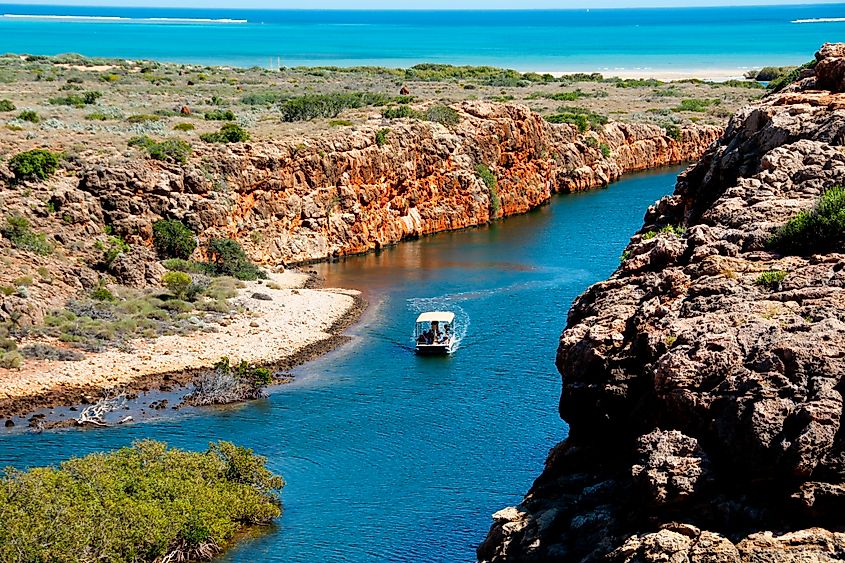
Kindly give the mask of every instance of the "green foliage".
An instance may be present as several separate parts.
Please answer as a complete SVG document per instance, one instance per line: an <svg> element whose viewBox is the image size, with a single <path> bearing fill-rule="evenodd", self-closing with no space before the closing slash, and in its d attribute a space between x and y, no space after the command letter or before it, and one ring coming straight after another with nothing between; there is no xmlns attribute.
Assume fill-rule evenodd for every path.
<svg viewBox="0 0 845 563"><path fill-rule="evenodd" d="M353 122L349 120L341 119L337 119L333 120L329 120L329 126L334 127L339 127L352 126Z"/></svg>
<svg viewBox="0 0 845 563"><path fill-rule="evenodd" d="M270 370L266 368L253 366L246 361L242 361L236 365L231 365L228 357L224 357L214 365L215 369L223 371L225 373L232 373L240 381L255 387L263 387L272 383L272 374Z"/></svg>
<svg viewBox="0 0 845 563"><path fill-rule="evenodd" d="M371 106L384 106L393 99L388 96L380 93L358 92L354 93L308 94L288 99L282 103L280 109L283 121L290 122L308 120L322 117L331 118L337 117L342 110Z"/></svg>
<svg viewBox="0 0 845 563"><path fill-rule="evenodd" d="M284 101L289 97L279 92L269 91L271 92L257 92L245 95L241 100L243 104L252 106L263 105L267 106Z"/></svg>
<svg viewBox="0 0 845 563"><path fill-rule="evenodd" d="M121 238L114 236L109 236L105 244L98 240L95 245L97 248L103 251L103 264L107 267L109 267L119 255L127 253L130 251L130 246Z"/></svg>
<svg viewBox="0 0 845 563"><path fill-rule="evenodd" d="M426 120L433 122L439 123L445 126L452 126L457 125L460 121L459 113L451 107L443 105L435 105L428 108L424 113Z"/></svg>
<svg viewBox="0 0 845 563"><path fill-rule="evenodd" d="M785 254L807 254L835 247L845 241L845 188L836 185L825 192L812 210L801 212L774 233L767 242L768 247Z"/></svg>
<svg viewBox="0 0 845 563"><path fill-rule="evenodd" d="M802 70L810 68L814 68L817 62L816 60L812 60L796 68L794 67L783 67L781 72L775 77L771 79L767 87L772 92L777 92L796 81L800 75Z"/></svg>
<svg viewBox="0 0 845 563"><path fill-rule="evenodd" d="M224 441L213 444L203 453L184 452L154 441L141 441L111 453L96 453L64 462L57 468L34 468L27 471L7 470L0 481L0 511L5 525L0 530L0 560L8 563L88 561L131 561L139 563L166 560L178 561L207 559L216 554L244 526L269 522L280 515L279 491L284 485L283 479L266 469L266 459L249 450Z"/></svg>
<svg viewBox="0 0 845 563"><path fill-rule="evenodd" d="M182 122L184 123L179 123L175 125L174 125L173 129L179 131L188 132L186 131L191 131L195 129L194 125L190 123Z"/></svg>
<svg viewBox="0 0 845 563"><path fill-rule="evenodd" d="M762 273L755 281L754 284L770 289L774 290L779 289L787 274L786 272L778 270L773 270Z"/></svg>
<svg viewBox="0 0 845 563"><path fill-rule="evenodd" d="M671 109L674 111L679 112L687 111L690 112L706 112L708 107L720 104L720 100L716 99L683 99L677 107Z"/></svg>
<svg viewBox="0 0 845 563"><path fill-rule="evenodd" d="M234 123L227 123L222 126L218 132L211 133L207 133L200 135L201 140L210 143L231 143L244 142L249 140L250 136L248 132L240 126Z"/></svg>
<svg viewBox="0 0 845 563"><path fill-rule="evenodd" d="M421 116L420 112L406 105L395 107L388 107L382 111L382 116L387 119L412 118L419 119Z"/></svg>
<svg viewBox="0 0 845 563"><path fill-rule="evenodd" d="M613 80L617 88L631 88L654 87L662 86L665 82L655 79L639 79L635 78L629 79L617 79L619 78Z"/></svg>
<svg viewBox="0 0 845 563"><path fill-rule="evenodd" d="M97 121L106 121L112 118L106 114L101 112L93 112L86 115L85 118L86 120Z"/></svg>
<svg viewBox="0 0 845 563"><path fill-rule="evenodd" d="M93 105L102 95L102 93L98 91L88 91L81 94L72 94L62 97L52 98L48 100L51 105L59 105L70 106L78 108L82 108L86 105Z"/></svg>
<svg viewBox="0 0 845 563"><path fill-rule="evenodd" d="M10 352L0 353L0 368L11 370L12 369L20 369L23 362L23 357L19 352L11 351ZM0 513L2 513L2 504L0 504ZM2 501L2 493L0 493L0 501ZM0 531L0 538L2 538L2 531ZM0 548L0 555L2 552L2 548Z"/></svg>
<svg viewBox="0 0 845 563"><path fill-rule="evenodd" d="M715 87L723 86L728 87L751 89L765 89L765 86L759 82L755 80L739 80L734 79L721 82L711 84Z"/></svg>
<svg viewBox="0 0 845 563"><path fill-rule="evenodd" d="M674 124L667 124L665 127L666 135L671 138L677 141L680 141L681 135L681 130L679 126Z"/></svg>
<svg viewBox="0 0 845 563"><path fill-rule="evenodd" d="M647 232L642 235L642 240L646 241L655 238L659 234L668 234L673 235L678 237L682 237L686 233L686 229L683 226L667 225L661 228L657 231L652 230Z"/></svg>
<svg viewBox="0 0 845 563"><path fill-rule="evenodd" d="M593 137L585 137L584 140L585 144L589 147L595 149L599 147L599 143L597 139Z"/></svg>
<svg viewBox="0 0 845 563"><path fill-rule="evenodd" d="M162 261L162 263L165 268L170 271L190 273L208 273L208 269L207 265L194 261L177 258L173 258Z"/></svg>
<svg viewBox="0 0 845 563"><path fill-rule="evenodd" d="M604 158L609 158L611 155L611 150L608 144L606 143L602 143L598 146Z"/></svg>
<svg viewBox="0 0 845 563"><path fill-rule="evenodd" d="M591 129L597 129L608 122L607 117L581 108L564 106L559 108L559 112L545 118L551 123L565 123L574 125L578 128L579 132L585 132Z"/></svg>
<svg viewBox="0 0 845 563"><path fill-rule="evenodd" d="M390 132L390 129L384 128L378 130L375 135L375 140L376 144L380 147L386 145L388 136Z"/></svg>
<svg viewBox="0 0 845 563"><path fill-rule="evenodd" d="M197 244L195 234L179 220L161 220L153 223L153 239L154 245L159 255L166 258L170 258L185 259L189 258L196 248Z"/></svg>
<svg viewBox="0 0 845 563"><path fill-rule="evenodd" d="M137 136L132 138L128 141L128 145L138 147L146 151L152 159L164 161L171 161L181 163L185 163L192 152L190 144L180 139L167 139L163 141L157 141L147 136Z"/></svg>
<svg viewBox="0 0 845 563"><path fill-rule="evenodd" d="M792 66L784 66L780 67L768 66L758 70L753 78L758 81L769 82L787 73L794 71L798 67Z"/></svg>
<svg viewBox="0 0 845 563"><path fill-rule="evenodd" d="M205 113L205 120L224 121L234 121L236 116L231 110L224 110L216 109Z"/></svg>
<svg viewBox="0 0 845 563"><path fill-rule="evenodd" d="M15 104L11 101L7 99L2 99L0 102L0 112L10 112L15 110L16 108Z"/></svg>
<svg viewBox="0 0 845 563"><path fill-rule="evenodd" d="M27 219L19 215L11 215L6 217L6 226L0 229L0 233L13 244L16 248L44 256L51 254L53 250L53 246L47 241L46 236L42 233L37 233L33 232Z"/></svg>
<svg viewBox="0 0 845 563"><path fill-rule="evenodd" d="M30 110L23 110L18 116L18 120L34 123L40 122L40 117L36 111Z"/></svg>
<svg viewBox="0 0 845 563"><path fill-rule="evenodd" d="M160 120L162 118L160 116L152 114L135 114L126 118L127 123L142 123L155 122Z"/></svg>
<svg viewBox="0 0 845 563"><path fill-rule="evenodd" d="M208 245L209 265L213 272L218 275L227 275L242 280L248 280L263 279L267 277L266 273L253 264L246 255L239 243L231 239L216 238L210 240Z"/></svg>
<svg viewBox="0 0 845 563"><path fill-rule="evenodd" d="M496 177L486 164L480 163L476 165L476 171L488 190L489 196L489 212L491 217L495 217L498 213L501 207L501 202L498 193L498 182Z"/></svg>
<svg viewBox="0 0 845 563"><path fill-rule="evenodd" d="M102 284L91 291L91 298L97 301L107 302L111 302L116 300L114 294L107 288Z"/></svg>
<svg viewBox="0 0 845 563"><path fill-rule="evenodd" d="M632 254L630 250L625 250L620 257L620 262L624 263L626 261L631 258Z"/></svg>
<svg viewBox="0 0 845 563"><path fill-rule="evenodd" d="M176 271L169 271L162 276L162 284L170 290L173 295L180 299L184 299L186 296L193 283L192 277L187 273Z"/></svg>
<svg viewBox="0 0 845 563"><path fill-rule="evenodd" d="M57 170L60 160L60 154L43 149L35 149L14 155L8 165L17 182L29 180L45 180Z"/></svg>

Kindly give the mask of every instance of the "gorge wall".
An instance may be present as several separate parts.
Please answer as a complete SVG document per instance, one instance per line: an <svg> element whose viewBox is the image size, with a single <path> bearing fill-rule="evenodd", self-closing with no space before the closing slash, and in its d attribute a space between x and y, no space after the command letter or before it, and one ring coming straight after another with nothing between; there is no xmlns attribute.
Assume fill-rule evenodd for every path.
<svg viewBox="0 0 845 563"><path fill-rule="evenodd" d="M162 217L180 218L204 238L220 235L238 239L253 258L264 263L298 263L369 251L412 237L483 224L495 218L527 211L547 201L554 192L582 190L606 185L625 173L685 161L699 156L722 131L708 126L683 128L677 141L667 136L663 128L650 125L612 123L595 132L580 133L571 125L552 125L523 106L468 102L459 105L460 124L450 128L426 121L392 120L296 142L270 142L198 147L187 165L170 165L148 159L113 162L84 169L78 187L92 197L116 232L139 242L150 240L152 222ZM479 176L478 165L486 165L496 178L499 204L491 203L491 191ZM379 144L375 137L380 125L387 129L386 142Z"/></svg>
<svg viewBox="0 0 845 563"><path fill-rule="evenodd" d="M559 413L570 425L570 437L551 451L544 470L521 505L497 512L493 527L478 551L480 561L745 562L837 561L845 559L845 429L842 423L845 364L845 237L797 255L782 255L770 250L769 236L801 211L812 209L824 191L845 181L845 45L825 45L817 55L815 70L805 70L799 82L734 115L724 136L678 179L676 191L647 210L644 227L630 242L622 265L610 279L593 286L573 303L557 354L557 365L564 379ZM760 275L771 270L786 276L763 284Z"/></svg>

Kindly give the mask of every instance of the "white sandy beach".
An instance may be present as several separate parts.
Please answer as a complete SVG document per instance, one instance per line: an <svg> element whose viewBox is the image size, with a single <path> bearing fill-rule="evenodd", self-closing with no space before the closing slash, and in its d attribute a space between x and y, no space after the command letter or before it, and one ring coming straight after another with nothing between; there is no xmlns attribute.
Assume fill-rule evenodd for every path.
<svg viewBox="0 0 845 563"><path fill-rule="evenodd" d="M187 335L177 335L134 341L132 353L110 350L100 353L88 353L83 361L68 362L27 360L21 371L0 370L0 400L11 400L63 389L95 386L104 389L117 388L148 376L211 366L225 355L233 361L245 360L251 363L272 364L291 356L311 344L329 338L329 328L354 308L356 291L336 289L302 289L309 276L305 274L288 271L282 274L272 274L267 282L274 282L281 289L270 289L266 283L248 282L233 300L245 311L231 320L227 326L219 326L216 332L197 332ZM254 299L250 296L257 292L270 296L272 301Z"/></svg>

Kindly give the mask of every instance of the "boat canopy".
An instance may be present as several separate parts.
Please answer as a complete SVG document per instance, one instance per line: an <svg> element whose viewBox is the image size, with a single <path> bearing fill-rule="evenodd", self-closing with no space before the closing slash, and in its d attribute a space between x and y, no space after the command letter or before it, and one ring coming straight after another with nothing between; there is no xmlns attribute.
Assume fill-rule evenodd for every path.
<svg viewBox="0 0 845 563"><path fill-rule="evenodd" d="M433 322L435 321L445 323L452 323L455 317L454 313L450 312L427 312L419 315L416 322L418 323L429 322Z"/></svg>

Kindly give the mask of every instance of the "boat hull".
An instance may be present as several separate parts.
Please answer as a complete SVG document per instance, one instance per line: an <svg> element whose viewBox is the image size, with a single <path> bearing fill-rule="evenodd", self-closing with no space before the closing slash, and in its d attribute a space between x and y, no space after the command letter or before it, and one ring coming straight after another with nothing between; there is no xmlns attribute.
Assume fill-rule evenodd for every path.
<svg viewBox="0 0 845 563"><path fill-rule="evenodd" d="M441 345L417 345L415 350L418 355L447 355L451 353L451 346L446 344Z"/></svg>

